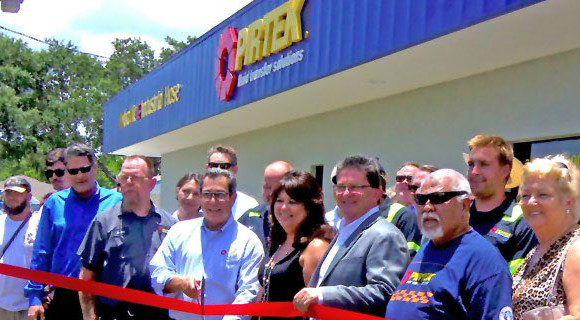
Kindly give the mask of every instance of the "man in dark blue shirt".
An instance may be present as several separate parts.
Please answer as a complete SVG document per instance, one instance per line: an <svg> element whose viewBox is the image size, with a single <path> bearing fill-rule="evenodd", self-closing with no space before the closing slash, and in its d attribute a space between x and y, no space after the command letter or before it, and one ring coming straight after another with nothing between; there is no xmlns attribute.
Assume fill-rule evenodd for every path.
<svg viewBox="0 0 580 320"><path fill-rule="evenodd" d="M65 164L71 180L72 187L53 194L45 203L39 224L36 239L33 250L31 269L49 272L76 278L79 274L80 268L80 260L76 253L91 221L97 214L119 202L123 196L119 193L100 187L96 181L97 168L95 155L92 149L83 144L75 143L68 147L65 152ZM39 316L48 320L55 319L65 319L70 320L83 319L77 292L58 288L54 289L54 296L46 313L42 304L45 293L45 285L29 281L25 288L25 294L29 297L30 307L28 311L29 318L35 319Z"/></svg>
<svg viewBox="0 0 580 320"><path fill-rule="evenodd" d="M459 173L450 169L443 169L430 174L415 195L415 200L418 211L419 226L425 237L430 239L419 251L409 266L399 286L391 297L387 307L386 319L513 319L511 304L511 292L512 282L508 267L497 249L469 226L469 210L472 196L468 180Z"/></svg>
<svg viewBox="0 0 580 320"><path fill-rule="evenodd" d="M79 278L86 280L93 280L122 287L154 293L151 283L151 278L148 267L151 259L161 244L170 227L178 220L154 205L150 198L150 194L156 183L152 161L144 156L129 156L123 163L118 180L123 198L122 202L98 215L92 222L78 251L82 265ZM117 320L132 319L168 319L168 311L145 306L121 302L80 292L81 305L85 319Z"/></svg>

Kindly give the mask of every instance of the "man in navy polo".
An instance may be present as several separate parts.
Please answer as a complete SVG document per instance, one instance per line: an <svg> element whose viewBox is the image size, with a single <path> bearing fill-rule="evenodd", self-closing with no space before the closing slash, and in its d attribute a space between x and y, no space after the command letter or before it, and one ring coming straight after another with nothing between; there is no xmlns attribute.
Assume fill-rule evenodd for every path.
<svg viewBox="0 0 580 320"><path fill-rule="evenodd" d="M46 202L43 208L32 256L31 269L49 272L61 275L77 278L81 267L80 260L76 253L85 235L90 223L97 214L113 206L120 201L122 197L120 193L100 187L96 181L97 167L96 158L92 149L84 144L74 143L65 150L65 165L71 181L72 187L53 194ZM77 292L59 288L54 288L54 295L50 304L50 308L45 312L42 302L46 294L44 284L29 281L25 288L25 293L29 298L30 306L28 312L29 319L65 319L70 320L83 319Z"/></svg>
<svg viewBox="0 0 580 320"><path fill-rule="evenodd" d="M80 278L153 293L149 269L149 262L161 244L170 227L178 220L159 208L151 201L150 194L156 183L153 164L150 159L140 155L128 156L122 165L118 180L124 200L100 214L94 219L78 251L82 263ZM168 319L167 310L123 302L80 292L81 305L85 319L115 320L136 319L154 319L159 320Z"/></svg>

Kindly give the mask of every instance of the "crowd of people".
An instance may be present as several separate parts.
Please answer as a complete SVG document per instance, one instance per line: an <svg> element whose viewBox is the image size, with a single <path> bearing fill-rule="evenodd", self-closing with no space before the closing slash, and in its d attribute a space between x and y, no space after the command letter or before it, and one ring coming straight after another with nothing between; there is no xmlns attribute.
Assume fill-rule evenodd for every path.
<svg viewBox="0 0 580 320"><path fill-rule="evenodd" d="M234 148L218 145L209 149L205 173L186 173L176 184L177 209L172 215L156 205L149 196L157 181L152 161L138 154L126 157L117 178L118 191L102 188L96 181L97 165L93 149L78 143L47 153L45 175L55 189L37 213L30 209L31 187L24 177L9 177L4 184L4 214L0 216L0 262L55 274L96 281L206 305L289 301L305 317L313 303L393 319L537 319L554 318L575 319L580 317L580 219L580 171L566 156L556 155L532 160L523 166L523 174L517 177L512 146L499 136L478 134L467 142L469 152L464 154L467 175L448 169L408 162L401 165L390 188L387 172L376 156L354 155L338 161L331 178L336 207L326 212L320 182L310 173L294 169L289 161L275 160L264 169L262 204L237 188L238 161ZM250 316L200 316L121 301L0 275L0 320L70 319L100 320L147 319L250 319Z"/></svg>

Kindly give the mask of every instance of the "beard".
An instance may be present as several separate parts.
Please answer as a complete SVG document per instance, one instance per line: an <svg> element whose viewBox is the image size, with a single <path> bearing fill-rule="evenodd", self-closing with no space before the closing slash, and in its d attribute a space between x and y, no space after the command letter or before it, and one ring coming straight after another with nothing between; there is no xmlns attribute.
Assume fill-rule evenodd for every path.
<svg viewBox="0 0 580 320"><path fill-rule="evenodd" d="M442 227L440 223L440 219L438 215L429 213L424 213L422 217L421 226L421 232L427 239L432 240L437 239L443 236L444 232ZM434 228L430 228L428 229L423 226L424 222L427 218L434 219L438 222L438 225Z"/></svg>
<svg viewBox="0 0 580 320"><path fill-rule="evenodd" d="M10 207L5 204L4 207L4 211L9 215L17 215L23 212L24 210L27 206L27 201L25 200L19 205L15 207Z"/></svg>

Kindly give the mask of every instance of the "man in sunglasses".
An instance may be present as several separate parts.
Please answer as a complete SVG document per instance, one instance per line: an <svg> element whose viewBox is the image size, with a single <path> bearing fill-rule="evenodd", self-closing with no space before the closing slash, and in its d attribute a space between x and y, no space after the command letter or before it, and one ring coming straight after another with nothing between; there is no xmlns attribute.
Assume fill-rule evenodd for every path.
<svg viewBox="0 0 580 320"><path fill-rule="evenodd" d="M96 215L120 202L122 197L120 193L105 188L101 188L96 181L97 167L94 152L90 147L79 143L74 143L65 149L64 162L72 184L71 188L65 189L54 194L44 204L32 255L31 269L43 271L78 278L81 265L77 252L90 223ZM30 306L28 312L29 319L34 320L38 317L49 320L54 319L69 319L73 320L82 319L82 314L80 306L78 292L59 288L54 289L54 296L46 313L42 304L45 293L45 285L29 281L24 289L29 299Z"/></svg>
<svg viewBox="0 0 580 320"><path fill-rule="evenodd" d="M229 146L215 145L208 150L208 162L206 166L207 169L214 168L218 168L229 171L236 177L238 173L237 155L235 150ZM237 222L243 214L249 210L258 206L259 204L254 198L238 190L234 194L234 201L232 209L232 214Z"/></svg>
<svg viewBox="0 0 580 320"><path fill-rule="evenodd" d="M407 240L407 244L411 258L415 256L416 252L420 249L421 240L422 236L417 224L417 220L415 212L406 206L400 203L392 201L386 194L386 188L388 177L383 167L379 161L378 161L381 178L381 190L383 194L381 201L379 205L379 209L384 217L390 222L394 224L403 234Z"/></svg>
<svg viewBox="0 0 580 320"><path fill-rule="evenodd" d="M419 165L415 163L405 162L400 167L396 174L395 179L395 183L394 187L395 191L395 195L392 200L407 207L412 208L413 204L412 194L409 190L409 186L412 181L414 176L419 169Z"/></svg>
<svg viewBox="0 0 580 320"><path fill-rule="evenodd" d="M386 314L386 319L514 319L511 307L511 294L512 282L508 267L497 249L469 226L469 211L472 197L470 187L466 178L455 170L441 169L429 175L415 195L420 229L428 241L417 254L409 266L400 284L388 303Z"/></svg>
<svg viewBox="0 0 580 320"><path fill-rule="evenodd" d="M382 217L378 205L383 193L381 189L381 179L379 165L376 159L366 156L359 155L348 157L337 165L336 183L333 187L335 200L343 216L337 225L338 233L323 256L312 276L309 285L296 294L293 301L295 307L304 314L313 303L376 315L383 316L388 301L398 284L409 261L407 244L403 235L395 226Z"/></svg>
<svg viewBox="0 0 580 320"><path fill-rule="evenodd" d="M45 160L46 167L45 171L45 175L47 179L52 185L55 191L60 191L69 188L71 184L69 177L64 161L64 148L55 148L47 153Z"/></svg>
<svg viewBox="0 0 580 320"><path fill-rule="evenodd" d="M152 286L159 295L166 295L202 305L223 304L242 304L255 302L259 288L258 271L264 255L262 244L254 232L233 219L232 213L233 197L236 187L236 180L231 172L218 168L210 168L202 179L202 201L201 206L204 212L204 217L180 222L172 228L152 259L150 265ZM169 314L171 318L178 320L205 319L201 316L170 310ZM245 316L226 316L222 319L235 320L250 318ZM215 320L223 317L210 317Z"/></svg>
<svg viewBox="0 0 580 320"><path fill-rule="evenodd" d="M506 185L510 179L510 174L514 161L512 146L499 136L487 135L477 135L468 141L469 154L465 156L468 169L468 179L475 198L470 210L470 225L478 232L499 249L500 252L509 265L511 271L513 275L522 263L530 250L538 244L533 232L523 218L523 213L520 206L516 204L514 197L510 193L506 193Z"/></svg>
<svg viewBox="0 0 580 320"><path fill-rule="evenodd" d="M156 184L153 162L148 158L140 155L126 157L122 165L118 180L124 200L95 217L90 226L78 251L82 265L79 277L84 280L94 280L113 285L153 293L149 269L150 259L160 246L168 231L178 220L158 207L151 201L150 194ZM145 319L167 320L168 316L167 310L114 300L80 292L80 299L85 319L113 320Z"/></svg>
<svg viewBox="0 0 580 320"><path fill-rule="evenodd" d="M32 254L32 249L40 216L40 212L32 212L30 205L32 197L30 184L26 179L17 176L8 178L4 184L4 214L0 214L0 255L2 263L25 268L29 268ZM22 290L27 280L0 274L0 319L6 319L23 320L27 319L28 300Z"/></svg>

